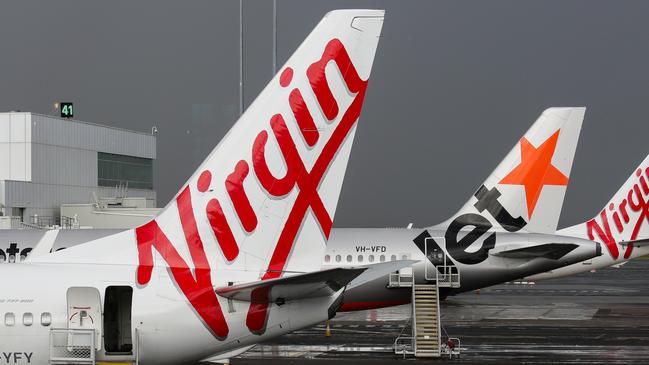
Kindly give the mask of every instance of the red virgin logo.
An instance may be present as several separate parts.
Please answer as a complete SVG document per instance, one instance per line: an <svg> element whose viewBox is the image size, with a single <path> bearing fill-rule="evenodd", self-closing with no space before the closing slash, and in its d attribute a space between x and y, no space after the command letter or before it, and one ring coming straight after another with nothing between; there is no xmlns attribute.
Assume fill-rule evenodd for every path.
<svg viewBox="0 0 649 365"><path fill-rule="evenodd" d="M605 244L614 260L619 257L619 250L615 236L622 236L626 240L635 240L644 222L649 220L649 202L646 197L649 197L649 186L647 182L649 178L649 168L646 168L643 172L642 168L638 168L635 174L638 180L628 192L625 198L616 205L612 203L600 212L599 217L594 218L587 222L587 229L589 240L595 240L595 233L601 242ZM624 258L628 260L633 250L633 245L628 245L624 253ZM616 231L615 235L611 229L611 224L609 218L609 214ZM630 236L628 234L628 229L632 229Z"/></svg>
<svg viewBox="0 0 649 365"><path fill-rule="evenodd" d="M311 170L307 169L290 134L284 117L278 113L270 118L269 124L286 166L286 174L280 177L274 176L267 163L264 149L270 136L266 130L259 131L251 148L251 165L244 159L237 162L224 182L224 186L213 185L211 171L205 169L198 178L196 189L201 194L211 194L210 186L216 189L225 187L242 228L249 234L253 234L259 222L246 193L243 183L252 170L266 194L281 200L297 187L298 195L286 219L262 280L280 277L283 271L303 221L310 207L324 235L328 237L332 224L332 220L317 190L328 168L359 116L368 81L361 79L344 46L338 39L333 39L326 46L320 60L307 67L306 76L319 105L329 123L340 115L339 108L325 77L325 66L332 60L340 71L347 88L355 97L326 143ZM188 185L176 198L181 223L194 267L194 273L154 220L136 229L139 264L137 271L137 283L144 286L150 281L154 263L151 249L155 248L168 265L173 279L204 324L220 340L224 340L229 333L228 325L214 290L211 279L211 267L198 231L191 201L191 191ZM203 208L221 251L226 259L231 262L239 257L239 246L218 199L212 197ZM290 91L288 102L306 146L313 147L318 141L320 136L313 118L298 87ZM253 299L247 316L246 325L252 333L262 334L265 330L269 307L264 299L267 294L264 290L253 292ZM293 77L293 69L287 68L282 73L279 81L282 88L290 87Z"/></svg>

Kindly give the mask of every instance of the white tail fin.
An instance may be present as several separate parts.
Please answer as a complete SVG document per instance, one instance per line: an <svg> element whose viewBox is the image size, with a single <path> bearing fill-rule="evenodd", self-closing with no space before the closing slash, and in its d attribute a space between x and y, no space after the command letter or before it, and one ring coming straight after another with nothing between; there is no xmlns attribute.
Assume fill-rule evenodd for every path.
<svg viewBox="0 0 649 365"><path fill-rule="evenodd" d="M649 238L649 156L647 156L633 172L617 192L603 208L598 215L586 222L560 230L560 234L589 239L603 243L607 248L609 253L613 259L623 258L627 259L631 258L635 248L631 245L621 246L620 242Z"/></svg>
<svg viewBox="0 0 649 365"><path fill-rule="evenodd" d="M448 226L453 223L463 225L488 226L513 232L523 229L530 232L545 233L555 232L561 211L585 111L585 108L551 108L544 111L536 121L460 211L442 225Z"/></svg>
<svg viewBox="0 0 649 365"><path fill-rule="evenodd" d="M325 243L330 231L383 22L384 12L375 10L342 10L328 13L233 127L184 185L176 196L154 220L141 227L52 254L45 261L120 264L137 266L136 281L139 289L146 290L152 287L153 270L165 276L168 270L176 286L214 336L222 340L227 337L228 327L213 287L227 285L228 280L243 281L276 278L289 271L314 271L320 269ZM264 332L268 306L255 304L250 307L246 323L253 333Z"/></svg>
<svg viewBox="0 0 649 365"><path fill-rule="evenodd" d="M328 13L188 181L176 197L152 223L137 230L139 241L146 241L158 229L170 236L185 237L189 240L198 232L202 241L218 243L209 247L218 248L214 254L221 257L224 265L245 270L255 270L273 278L285 271L310 271L318 268L335 212L361 108L383 21L383 11L348 10ZM186 227L192 225L194 232L188 232Z"/></svg>

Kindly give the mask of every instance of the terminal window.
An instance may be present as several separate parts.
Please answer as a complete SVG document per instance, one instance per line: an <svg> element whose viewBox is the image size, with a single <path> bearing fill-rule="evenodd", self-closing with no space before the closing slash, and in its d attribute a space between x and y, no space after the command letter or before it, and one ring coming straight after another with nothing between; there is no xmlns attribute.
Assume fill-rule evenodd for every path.
<svg viewBox="0 0 649 365"><path fill-rule="evenodd" d="M153 160L151 159L108 153L98 152L98 185L107 187L126 186L130 188L143 189L153 189Z"/></svg>

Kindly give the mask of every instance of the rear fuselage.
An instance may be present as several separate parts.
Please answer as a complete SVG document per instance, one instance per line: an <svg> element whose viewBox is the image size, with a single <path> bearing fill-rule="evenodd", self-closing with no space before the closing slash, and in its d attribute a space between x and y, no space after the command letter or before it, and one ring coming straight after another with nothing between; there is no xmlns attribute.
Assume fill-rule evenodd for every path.
<svg viewBox="0 0 649 365"><path fill-rule="evenodd" d="M245 324L250 303L219 298L228 326L227 338L218 339L196 314L170 278L165 268L154 268L151 282L145 288L135 285L136 267L119 265L86 265L36 264L25 263L18 265L0 265L0 276L4 277L0 305L0 351L10 355L12 363L49 364L50 332L54 329L78 328L96 330L97 360L112 361L132 361L137 356L141 364L171 364L194 363L210 356L240 348L326 320L335 297L329 297L288 302L280 306L272 304L263 334L252 334ZM228 285L224 279L235 281L251 275L233 272L222 271L214 274L215 285ZM113 295L116 288L125 289L118 298Z"/></svg>
<svg viewBox="0 0 649 365"><path fill-rule="evenodd" d="M451 271L459 273L459 283L456 287L440 288L442 295L450 295L481 288L552 270L596 257L601 249L597 243L572 237L540 234L496 232L492 248L486 249L483 242L483 246L469 247L462 249L450 247L445 239L445 231L433 229L335 229L331 234L323 263L324 267L339 266L348 266L399 259L407 259L420 260L413 267L412 272L415 282L420 283L430 282L436 279L435 266L439 268L437 279L442 273L441 266L454 267ZM356 310L389 306L410 302L411 292L410 288L388 287L390 277L385 277L345 292L342 310ZM561 257L555 258L541 256L534 258L520 258L500 257L496 253L507 250L541 245L548 243L560 243L575 244L576 248Z"/></svg>

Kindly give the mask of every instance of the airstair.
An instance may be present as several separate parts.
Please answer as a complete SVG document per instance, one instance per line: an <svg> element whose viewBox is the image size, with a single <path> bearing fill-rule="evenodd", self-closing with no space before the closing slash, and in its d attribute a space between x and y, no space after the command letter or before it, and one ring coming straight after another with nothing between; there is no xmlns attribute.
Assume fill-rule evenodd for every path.
<svg viewBox="0 0 649 365"><path fill-rule="evenodd" d="M412 310L411 325L411 336L401 336L396 339L394 345L395 354L408 355L424 358L436 358L446 354L450 357L459 356L459 339L449 337L446 342L442 342L442 329L439 296L439 288L460 288L460 273L454 264L432 238L426 238L424 251L427 258L424 268L424 282L418 283L412 269L391 274L388 285L389 288L406 287L412 287L411 306Z"/></svg>
<svg viewBox="0 0 649 365"><path fill-rule="evenodd" d="M440 318L438 292L438 286L426 284L413 285L412 298L413 308L412 330L414 342L414 353L415 357L440 357L441 354L440 349L441 342L440 327Z"/></svg>

